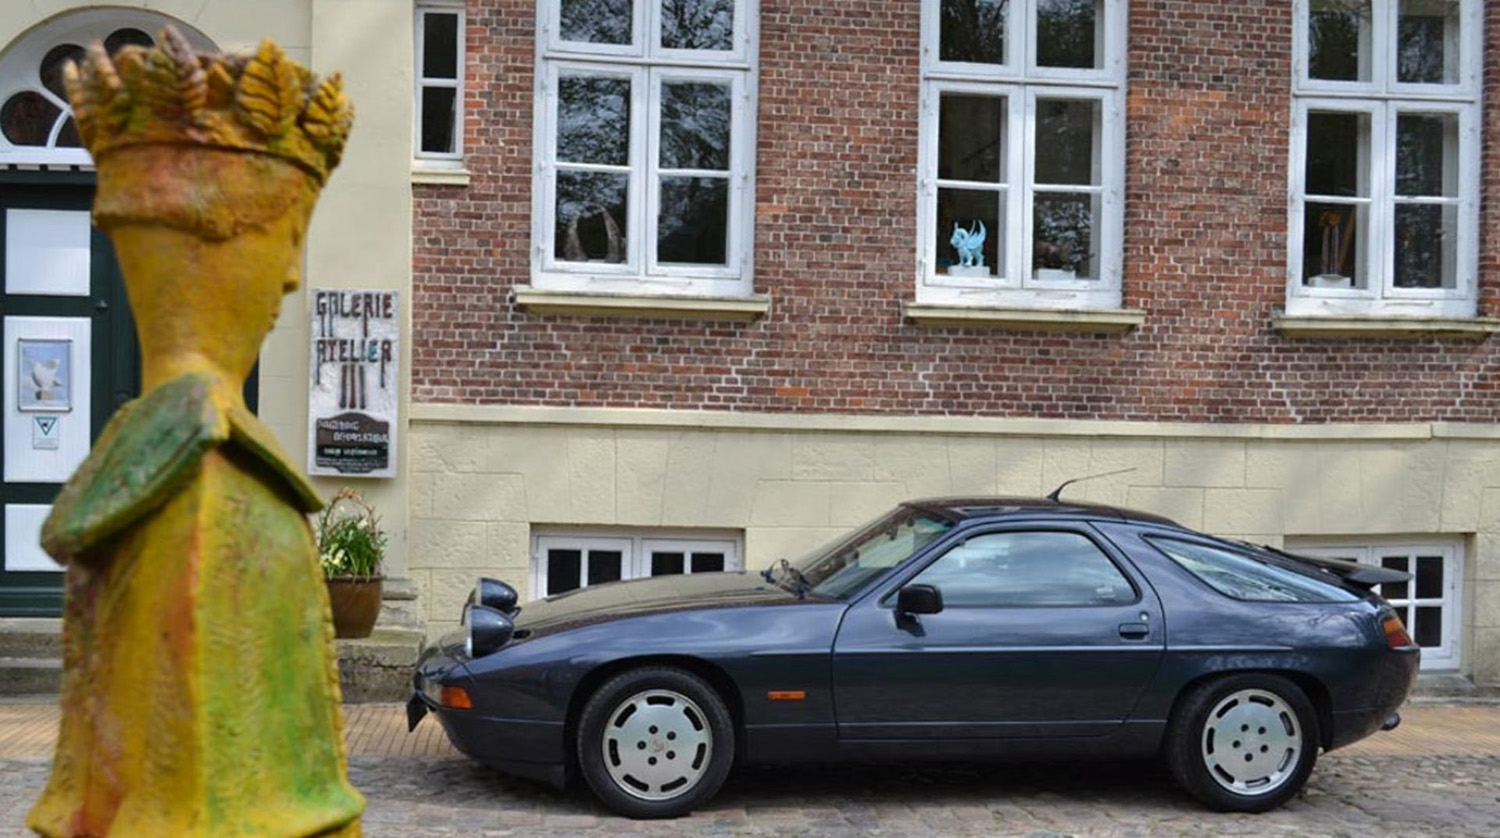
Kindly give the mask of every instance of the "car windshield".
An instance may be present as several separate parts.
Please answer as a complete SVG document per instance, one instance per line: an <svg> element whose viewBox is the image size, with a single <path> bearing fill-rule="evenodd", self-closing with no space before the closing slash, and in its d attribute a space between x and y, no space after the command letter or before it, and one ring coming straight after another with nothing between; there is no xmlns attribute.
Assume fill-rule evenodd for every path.
<svg viewBox="0 0 1500 838"><path fill-rule="evenodd" d="M952 522L906 507L902 507L809 554L801 559L772 568L776 581L794 589L845 600L884 576L905 559L952 528Z"/></svg>

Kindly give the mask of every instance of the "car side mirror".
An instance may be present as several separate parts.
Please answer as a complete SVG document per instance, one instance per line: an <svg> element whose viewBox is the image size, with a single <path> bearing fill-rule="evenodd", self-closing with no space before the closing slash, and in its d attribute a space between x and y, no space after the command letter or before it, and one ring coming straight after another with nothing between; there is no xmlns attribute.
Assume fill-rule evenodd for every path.
<svg viewBox="0 0 1500 838"><path fill-rule="evenodd" d="M937 587L925 584L913 584L900 589L897 600L896 609L898 613L911 615L934 614L941 612L944 607L941 592Z"/></svg>

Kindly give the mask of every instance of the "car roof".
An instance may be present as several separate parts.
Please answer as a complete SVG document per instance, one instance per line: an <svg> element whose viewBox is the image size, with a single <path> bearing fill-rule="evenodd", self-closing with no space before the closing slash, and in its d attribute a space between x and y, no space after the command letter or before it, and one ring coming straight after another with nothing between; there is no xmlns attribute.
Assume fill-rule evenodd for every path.
<svg viewBox="0 0 1500 838"><path fill-rule="evenodd" d="M1150 513L1099 504L1040 498L1012 497L961 497L923 499L910 501L904 505L945 518L956 521L984 520L989 521L1048 519L1102 519L1163 525L1181 529L1181 525L1165 517Z"/></svg>

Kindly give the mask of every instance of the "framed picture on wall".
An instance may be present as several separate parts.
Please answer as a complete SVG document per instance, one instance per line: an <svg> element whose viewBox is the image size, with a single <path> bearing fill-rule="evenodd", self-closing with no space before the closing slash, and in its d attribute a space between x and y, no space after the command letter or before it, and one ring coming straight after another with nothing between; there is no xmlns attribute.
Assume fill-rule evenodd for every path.
<svg viewBox="0 0 1500 838"><path fill-rule="evenodd" d="M72 341L65 339L39 340L19 338L17 355L19 364L17 380L18 393L17 406L20 411L51 412L67 412L72 409L71 388L72 378L71 359Z"/></svg>

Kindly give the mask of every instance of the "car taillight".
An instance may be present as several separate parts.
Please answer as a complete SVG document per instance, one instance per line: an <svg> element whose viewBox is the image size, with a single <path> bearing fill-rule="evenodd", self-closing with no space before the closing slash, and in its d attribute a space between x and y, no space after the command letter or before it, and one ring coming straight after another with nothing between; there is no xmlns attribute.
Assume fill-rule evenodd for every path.
<svg viewBox="0 0 1500 838"><path fill-rule="evenodd" d="M1394 615L1386 617L1383 622L1383 627L1389 648L1394 649L1408 648L1415 645L1400 618Z"/></svg>
<svg viewBox="0 0 1500 838"><path fill-rule="evenodd" d="M442 686L441 691L441 704L445 707L457 709L472 709L472 702L467 692L464 688L456 686Z"/></svg>

